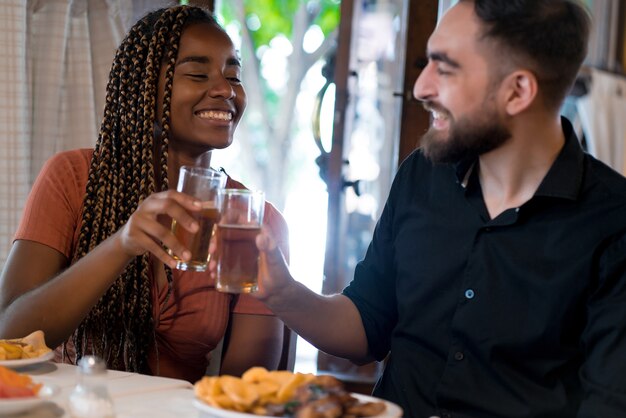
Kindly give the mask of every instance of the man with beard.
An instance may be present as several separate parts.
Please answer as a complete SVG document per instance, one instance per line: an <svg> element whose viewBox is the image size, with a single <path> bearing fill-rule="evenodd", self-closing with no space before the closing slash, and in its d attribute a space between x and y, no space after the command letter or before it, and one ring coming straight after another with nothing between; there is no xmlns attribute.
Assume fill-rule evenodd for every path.
<svg viewBox="0 0 626 418"><path fill-rule="evenodd" d="M359 363L387 358L385 370L373 394L399 404L409 417L626 417L626 179L583 152L570 124L558 112L585 56L590 23L588 13L574 0L462 0L445 14L428 43L428 63L415 84L414 93L432 115L431 128L422 139L421 146L400 166L365 258L357 265L354 279L341 295L323 296L314 294L292 278L269 234L264 233L256 241L262 252L260 292L256 295L293 329L320 349Z"/></svg>

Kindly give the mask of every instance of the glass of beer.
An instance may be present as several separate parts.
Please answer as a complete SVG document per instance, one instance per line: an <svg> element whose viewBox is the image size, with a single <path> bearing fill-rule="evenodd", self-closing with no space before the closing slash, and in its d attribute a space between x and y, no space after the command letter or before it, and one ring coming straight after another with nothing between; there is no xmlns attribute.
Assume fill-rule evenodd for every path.
<svg viewBox="0 0 626 418"><path fill-rule="evenodd" d="M217 290L222 292L235 293L250 293L256 291L258 287L258 265L259 253L255 240L261 229L263 217L265 201L263 192L240 189L224 189L220 191L221 197L221 218L218 224L216 234Z"/></svg>
<svg viewBox="0 0 626 418"><path fill-rule="evenodd" d="M171 231L178 239L191 253L191 259L187 262L181 259L170 251L168 251L177 261L176 269L195 271L205 271L207 267L209 251L209 244L213 233L214 225L220 220L220 197L217 192L225 187L227 176L223 173L209 168L186 166L181 166L179 175L177 191L193 196L201 201L202 207L200 211L191 213L200 226L197 232L193 233L177 224L176 220L172 220Z"/></svg>

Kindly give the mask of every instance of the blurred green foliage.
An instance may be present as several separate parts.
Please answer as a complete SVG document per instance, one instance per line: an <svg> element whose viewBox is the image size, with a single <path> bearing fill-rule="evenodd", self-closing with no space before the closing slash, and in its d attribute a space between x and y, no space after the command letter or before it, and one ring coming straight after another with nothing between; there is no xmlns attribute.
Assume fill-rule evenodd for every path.
<svg viewBox="0 0 626 418"><path fill-rule="evenodd" d="M340 0L243 0L247 20L260 22L260 27L249 27L256 49L269 43L274 37L281 34L290 40L293 30L293 18L297 10L304 2L307 7L319 11L312 24L318 25L326 36L338 26L340 17ZM227 24L237 19L231 1L224 1L220 11L225 20L223 24Z"/></svg>

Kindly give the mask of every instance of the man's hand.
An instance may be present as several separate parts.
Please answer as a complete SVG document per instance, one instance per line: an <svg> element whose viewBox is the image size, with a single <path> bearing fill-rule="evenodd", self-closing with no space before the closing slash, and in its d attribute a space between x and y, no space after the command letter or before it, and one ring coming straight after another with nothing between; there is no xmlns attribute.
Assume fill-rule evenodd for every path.
<svg viewBox="0 0 626 418"><path fill-rule="evenodd" d="M289 271L287 263L276 243L268 228L264 226L256 239L257 248L260 249L258 290L250 294L271 306L273 300L278 300L283 292L288 288L290 284L295 282ZM217 248L216 240L211 240L209 251L210 255L209 272L212 279L216 280L217 263L215 259Z"/></svg>
<svg viewBox="0 0 626 418"><path fill-rule="evenodd" d="M281 291L286 289L294 280L289 271L288 266L281 251L278 247L268 228L263 227L260 234L256 238L257 247L260 251L258 291L252 294L257 298L271 305L271 300L273 296L277 296Z"/></svg>

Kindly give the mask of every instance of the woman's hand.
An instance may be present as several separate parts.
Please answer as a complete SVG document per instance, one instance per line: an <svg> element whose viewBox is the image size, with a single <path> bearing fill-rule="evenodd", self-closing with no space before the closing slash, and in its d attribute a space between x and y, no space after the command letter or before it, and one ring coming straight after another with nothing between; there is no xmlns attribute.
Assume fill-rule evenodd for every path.
<svg viewBox="0 0 626 418"><path fill-rule="evenodd" d="M163 246L167 247L176 255L186 262L190 259L191 254L171 231L171 220L175 220L180 226L193 233L198 231L199 226L190 213L201 211L200 202L193 197L173 190L166 191L152 194L141 203L123 227L115 234L124 253L131 257L150 252L164 263L173 268L176 266L176 260L165 251Z"/></svg>

